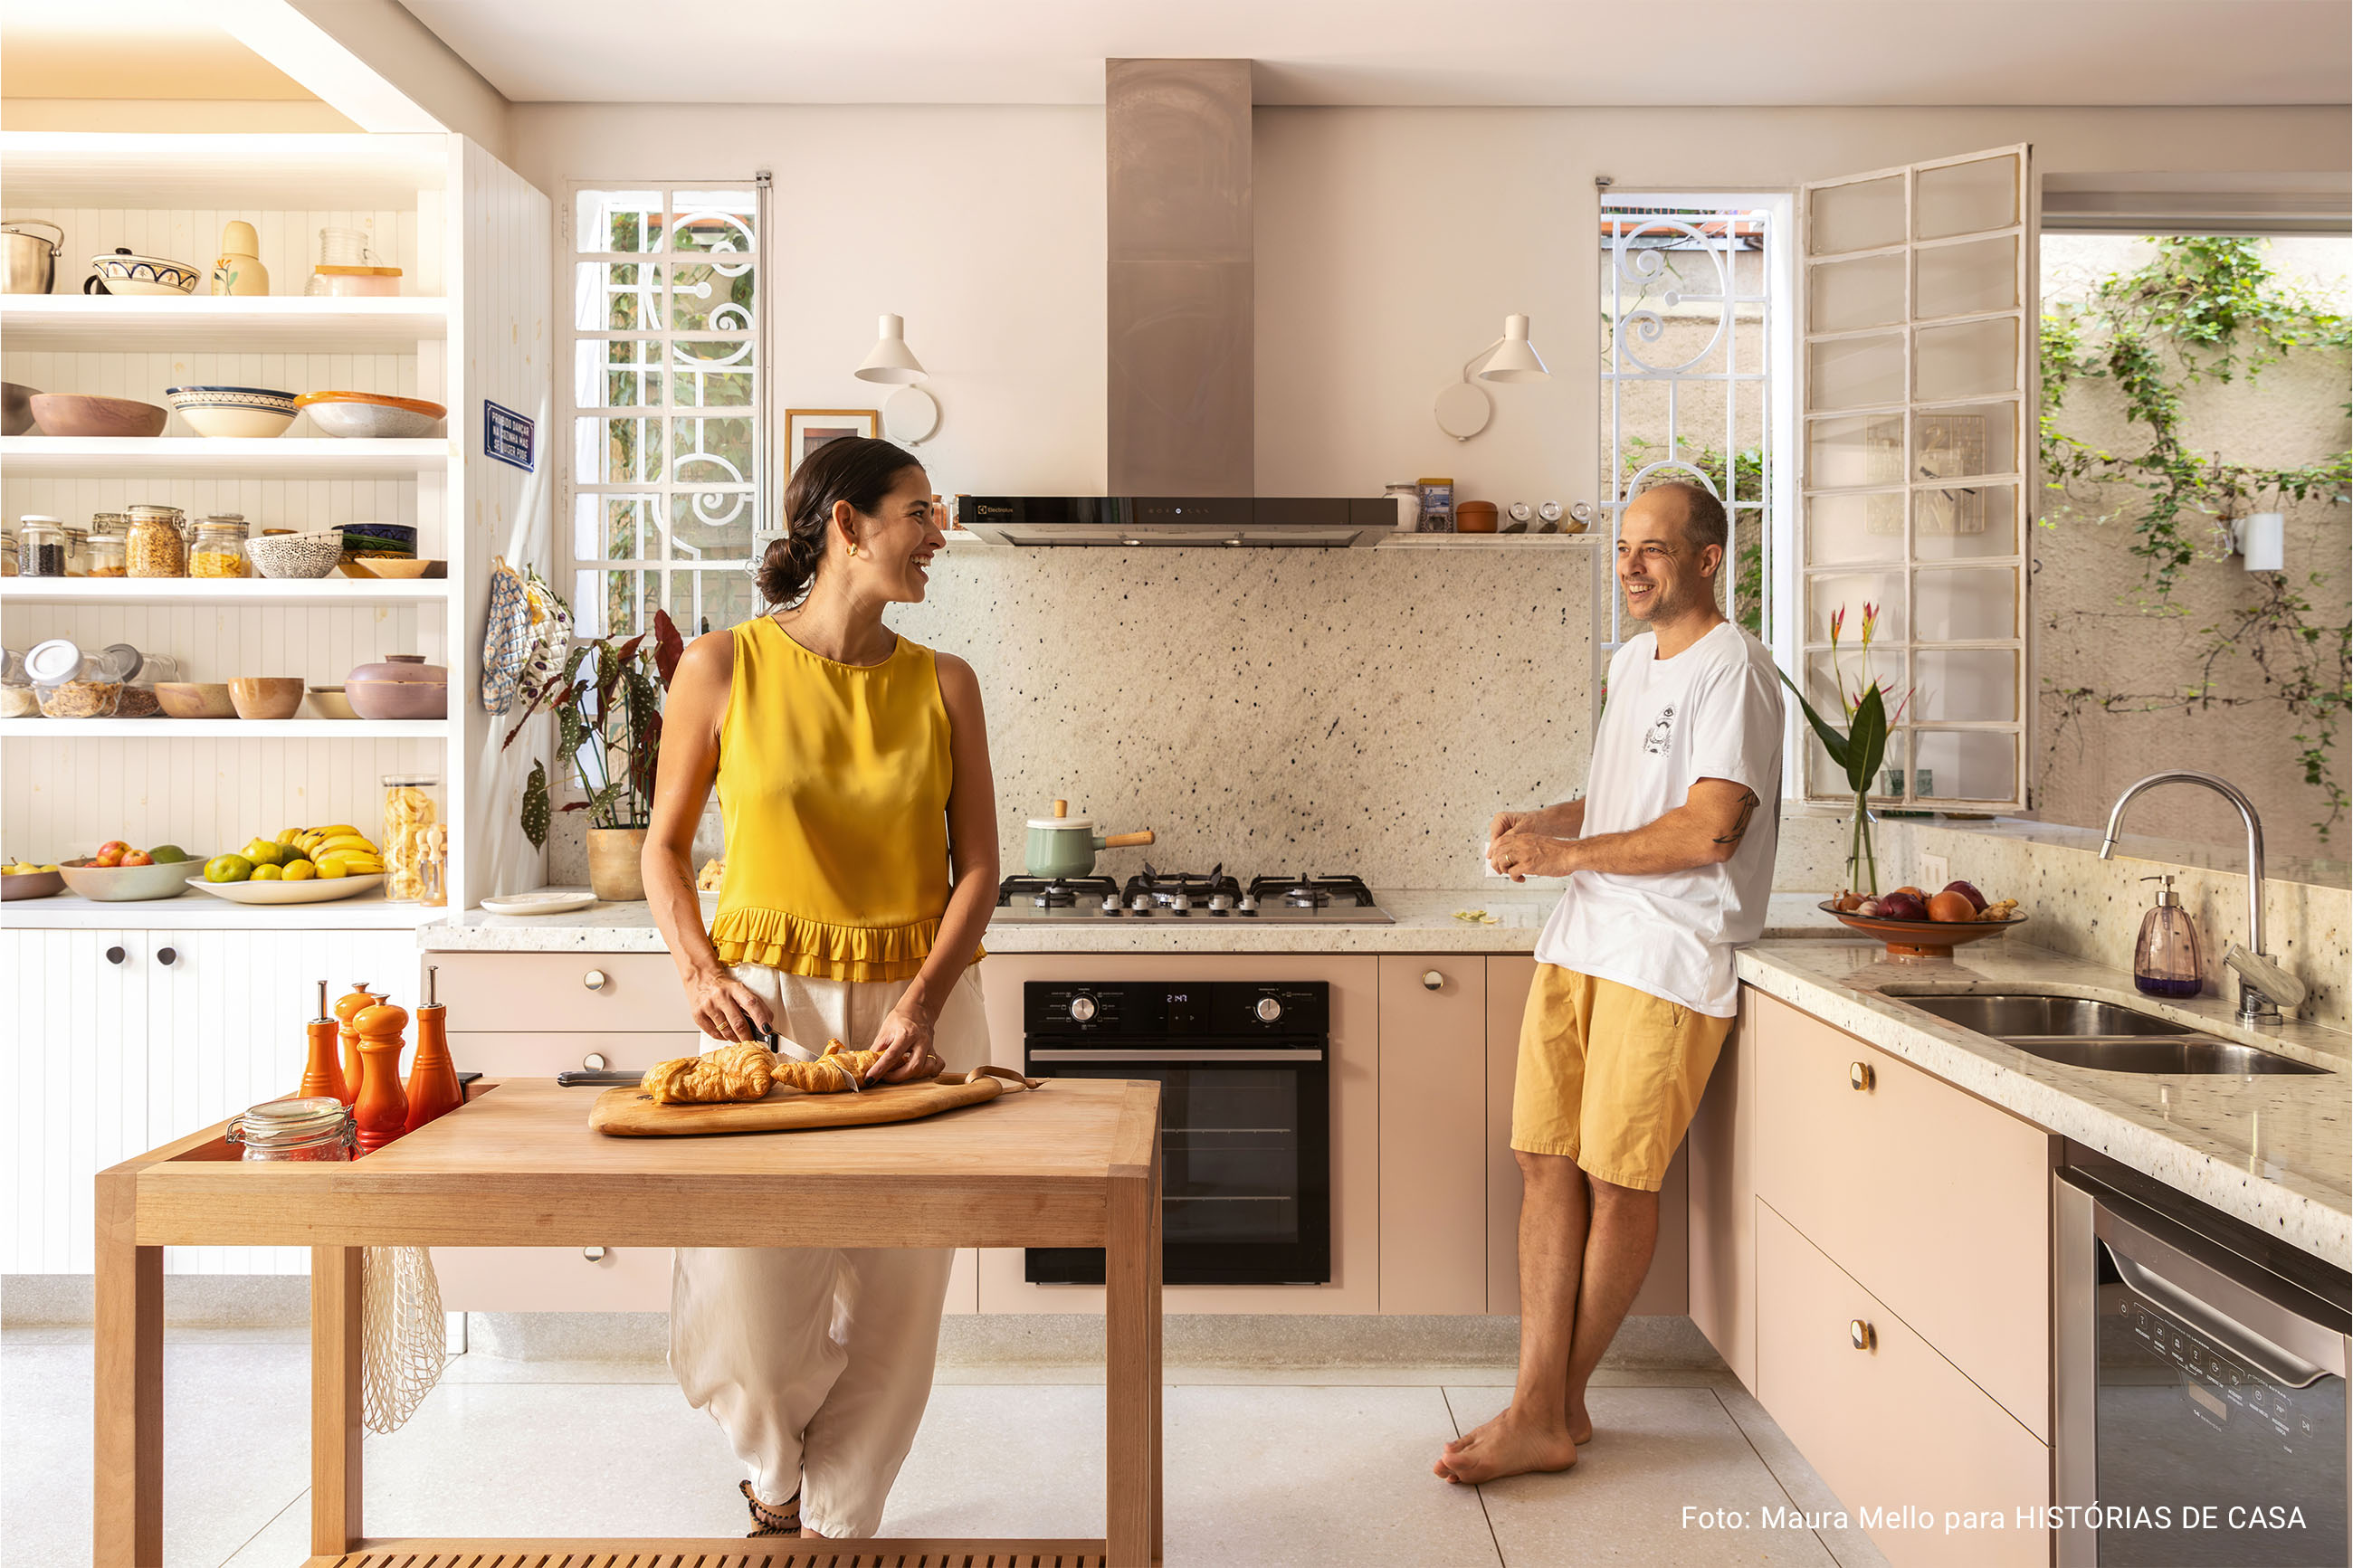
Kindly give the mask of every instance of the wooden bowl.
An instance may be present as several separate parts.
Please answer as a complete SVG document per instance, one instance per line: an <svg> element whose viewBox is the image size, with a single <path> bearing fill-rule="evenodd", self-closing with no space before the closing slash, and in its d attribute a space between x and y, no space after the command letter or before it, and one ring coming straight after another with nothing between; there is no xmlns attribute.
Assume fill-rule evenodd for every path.
<svg viewBox="0 0 2353 1568"><path fill-rule="evenodd" d="M366 558L358 563L362 569L376 578L385 580L416 580L425 578L432 569L442 563L420 559Z"/></svg>
<svg viewBox="0 0 2353 1568"><path fill-rule="evenodd" d="M37 871L26 873L0 874L0 901L14 901L52 896L64 890L66 886L61 871Z"/></svg>
<svg viewBox="0 0 2353 1568"><path fill-rule="evenodd" d="M2026 922L2024 915L2000 921L1944 921L1901 920L1865 916L1838 910L1826 900L1817 906L1849 928L1883 942L1888 953L1910 956L1948 956L1951 947L1999 934Z"/></svg>
<svg viewBox="0 0 2353 1568"><path fill-rule="evenodd" d="M169 409L140 401L89 395L38 393L29 397L31 411L43 435L66 437L153 437L161 436L170 418Z"/></svg>
<svg viewBox="0 0 2353 1568"><path fill-rule="evenodd" d="M292 718L301 707L305 692L305 682L298 678L240 678L228 683L232 701L238 719L248 721L280 721Z"/></svg>
<svg viewBox="0 0 2353 1568"><path fill-rule="evenodd" d="M166 718L187 720L227 720L237 716L229 684L219 683L157 682L154 689L158 701Z"/></svg>

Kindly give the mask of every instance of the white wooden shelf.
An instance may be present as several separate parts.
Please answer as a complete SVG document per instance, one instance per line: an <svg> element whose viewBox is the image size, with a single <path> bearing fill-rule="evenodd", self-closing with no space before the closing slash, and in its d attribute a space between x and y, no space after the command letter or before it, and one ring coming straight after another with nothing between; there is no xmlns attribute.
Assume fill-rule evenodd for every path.
<svg viewBox="0 0 2353 1568"><path fill-rule="evenodd" d="M0 297L0 345L13 351L155 353L213 352L261 353L416 353L420 342L447 337L447 300L439 298L331 299L320 298L107 297L55 294Z"/></svg>
<svg viewBox="0 0 2353 1568"><path fill-rule="evenodd" d="M449 138L434 132L382 134L25 132L0 132L0 159L7 167L9 204L16 210L59 207L207 209L237 205L259 210L316 209L327 211L416 206L419 192L445 190L449 182Z"/></svg>
<svg viewBox="0 0 2353 1568"><path fill-rule="evenodd" d="M408 440L316 437L241 438L163 437L159 438L24 437L0 438L0 472L12 477L269 478L347 479L410 477L446 466L454 454L454 441L445 437Z"/></svg>
<svg viewBox="0 0 2353 1568"><path fill-rule="evenodd" d="M1583 546L1597 542L1603 537L1595 531L1577 533L1532 534L1411 534L1402 533L1378 541L1376 549L1540 550Z"/></svg>
<svg viewBox="0 0 2353 1568"><path fill-rule="evenodd" d="M320 579L100 578L0 578L0 603L66 603L114 606L131 605L271 605L293 606L438 603L447 598L450 584L446 580L363 580L336 575Z"/></svg>
<svg viewBox="0 0 2353 1568"><path fill-rule="evenodd" d="M176 720L168 718L56 720L41 717L0 720L0 738L69 741L78 739L119 738L252 740L329 740L441 739L452 732L452 720L355 721L301 719L252 721L238 720Z"/></svg>
<svg viewBox="0 0 2353 1568"><path fill-rule="evenodd" d="M94 901L66 890L44 899L12 900L0 907L0 924L9 929L101 929L162 931L208 930L340 930L412 929L449 916L448 907L390 903L383 896L379 889L343 900L282 906L242 905L191 889L172 898L130 901Z"/></svg>

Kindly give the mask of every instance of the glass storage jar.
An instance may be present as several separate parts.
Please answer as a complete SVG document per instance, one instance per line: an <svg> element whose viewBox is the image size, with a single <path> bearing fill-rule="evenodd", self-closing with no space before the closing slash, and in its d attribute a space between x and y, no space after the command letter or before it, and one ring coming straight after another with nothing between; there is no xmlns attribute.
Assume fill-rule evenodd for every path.
<svg viewBox="0 0 2353 1568"><path fill-rule="evenodd" d="M197 524L188 575L198 578L242 578L250 575L250 567L245 552L247 527L242 516L222 515L207 518Z"/></svg>
<svg viewBox="0 0 2353 1568"><path fill-rule="evenodd" d="M87 537L88 575L94 578L120 578L127 575L126 536L118 532L93 532Z"/></svg>
<svg viewBox="0 0 2353 1568"><path fill-rule="evenodd" d="M67 542L60 519L39 514L24 514L19 517L17 532L20 574L28 577L63 577L67 575Z"/></svg>
<svg viewBox="0 0 2353 1568"><path fill-rule="evenodd" d="M184 513L176 507L155 505L132 506L126 552L129 576L145 578L173 578L187 576L186 543L184 532Z"/></svg>
<svg viewBox="0 0 2353 1568"><path fill-rule="evenodd" d="M83 577L89 575L88 530L65 523L62 530L66 542L66 563L67 575L74 577Z"/></svg>
<svg viewBox="0 0 2353 1568"><path fill-rule="evenodd" d="M224 1141L243 1146L243 1161L350 1162L355 1142L355 1128L351 1108L331 1096L278 1100L255 1106L229 1121Z"/></svg>
<svg viewBox="0 0 2353 1568"><path fill-rule="evenodd" d="M445 901L443 869L448 835L442 828L439 778L436 775L405 773L381 775L385 796L381 853L386 879L384 890L389 902L431 905Z"/></svg>
<svg viewBox="0 0 2353 1568"><path fill-rule="evenodd" d="M20 562L17 539L13 531L0 531L0 577L13 577L20 574Z"/></svg>

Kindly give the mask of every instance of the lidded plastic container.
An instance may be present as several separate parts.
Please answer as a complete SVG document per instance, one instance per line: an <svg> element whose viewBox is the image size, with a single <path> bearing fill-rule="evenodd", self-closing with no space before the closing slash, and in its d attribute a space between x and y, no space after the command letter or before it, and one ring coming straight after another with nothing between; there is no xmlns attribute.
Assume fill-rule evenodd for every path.
<svg viewBox="0 0 2353 1568"><path fill-rule="evenodd" d="M2134 984L2144 994L2176 998L2200 995L2204 983L2202 943L2188 910L2181 906L2179 896L2173 889L2172 875L2142 878L2162 883L2155 905L2143 918L2134 955Z"/></svg>

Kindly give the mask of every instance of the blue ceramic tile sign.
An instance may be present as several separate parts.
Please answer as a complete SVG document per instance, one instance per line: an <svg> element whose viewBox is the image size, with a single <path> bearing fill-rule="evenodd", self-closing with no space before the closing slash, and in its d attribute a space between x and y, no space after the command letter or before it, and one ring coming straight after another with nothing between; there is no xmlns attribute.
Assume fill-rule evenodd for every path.
<svg viewBox="0 0 2353 1568"><path fill-rule="evenodd" d="M534 420L497 404L484 400L484 455L530 472L533 468Z"/></svg>

